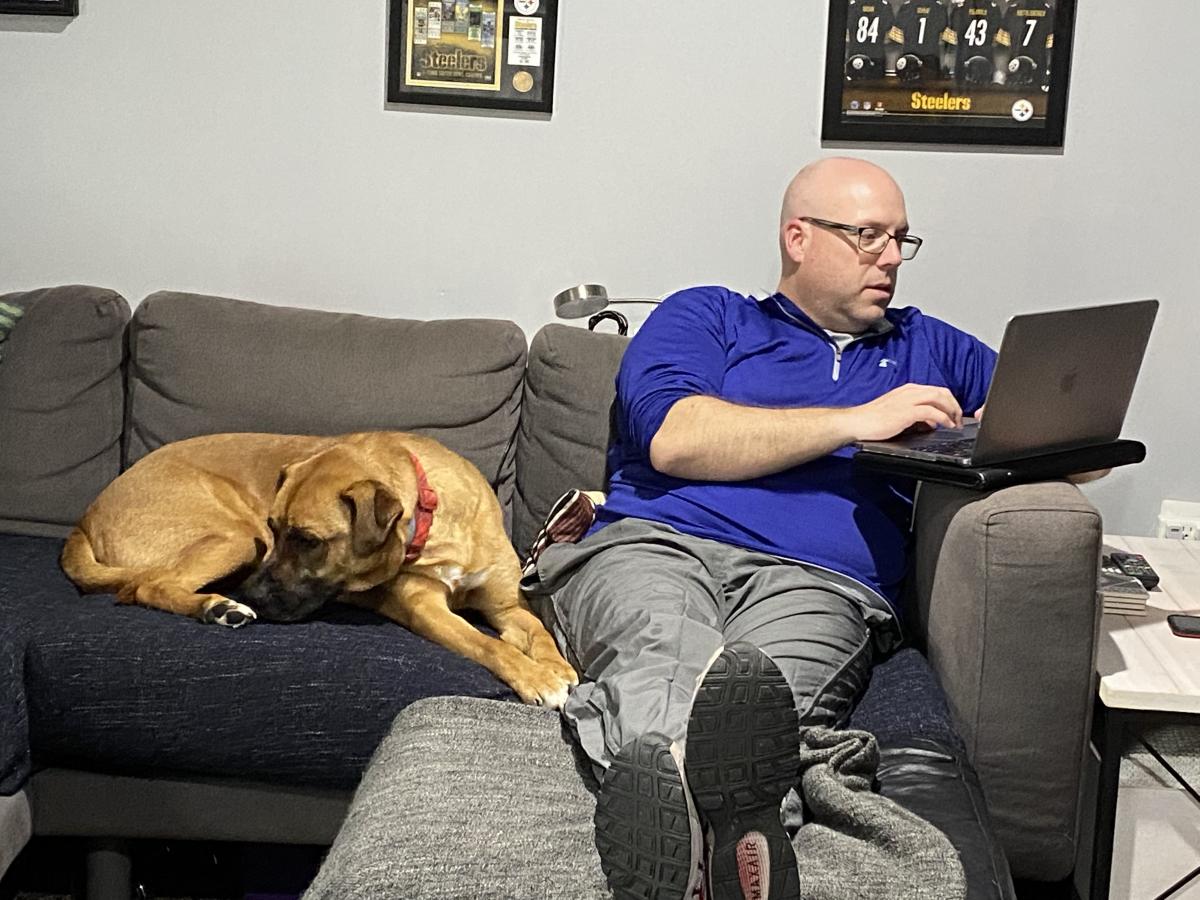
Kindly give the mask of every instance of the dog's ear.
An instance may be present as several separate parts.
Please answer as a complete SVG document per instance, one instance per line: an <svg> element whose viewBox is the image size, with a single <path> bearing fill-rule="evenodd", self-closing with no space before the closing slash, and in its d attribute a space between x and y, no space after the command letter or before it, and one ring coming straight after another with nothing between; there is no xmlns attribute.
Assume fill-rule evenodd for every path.
<svg viewBox="0 0 1200 900"><path fill-rule="evenodd" d="M353 483L339 496L349 507L351 519L352 548L356 556L363 556L377 551L383 544L388 534L403 511L403 505L399 498L384 485L376 480L368 479Z"/></svg>

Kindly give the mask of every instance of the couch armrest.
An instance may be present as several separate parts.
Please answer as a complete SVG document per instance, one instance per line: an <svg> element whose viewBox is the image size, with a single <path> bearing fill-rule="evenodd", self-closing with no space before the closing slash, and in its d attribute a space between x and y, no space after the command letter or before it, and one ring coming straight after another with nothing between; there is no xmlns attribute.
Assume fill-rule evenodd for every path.
<svg viewBox="0 0 1200 900"><path fill-rule="evenodd" d="M910 609L915 630L923 637L929 659L938 676L987 797L990 814L1016 877L1055 880L1066 877L1074 867L1077 803L1094 693L1094 661L1101 611L1095 592L1102 535L1101 516L1073 484L1057 481L1014 486L985 494L943 485L922 484L916 517L916 548Z"/></svg>

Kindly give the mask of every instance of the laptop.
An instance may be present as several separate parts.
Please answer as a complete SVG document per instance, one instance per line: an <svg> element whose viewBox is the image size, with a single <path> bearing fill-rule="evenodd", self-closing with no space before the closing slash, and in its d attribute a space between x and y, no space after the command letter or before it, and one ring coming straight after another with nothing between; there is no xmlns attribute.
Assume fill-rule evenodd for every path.
<svg viewBox="0 0 1200 900"><path fill-rule="evenodd" d="M1018 315L1008 320L981 421L966 417L960 429L941 428L888 440L858 442L855 446L866 453L971 467L1108 444L1118 440L1159 304L1152 299L1064 310Z"/></svg>

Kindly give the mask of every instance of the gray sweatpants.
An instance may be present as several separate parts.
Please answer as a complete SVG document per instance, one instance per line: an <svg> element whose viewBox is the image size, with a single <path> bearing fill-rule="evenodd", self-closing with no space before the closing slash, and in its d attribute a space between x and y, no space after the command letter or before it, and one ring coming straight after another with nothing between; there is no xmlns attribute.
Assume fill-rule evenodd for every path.
<svg viewBox="0 0 1200 900"><path fill-rule="evenodd" d="M681 533L667 526L635 518L613 523L576 544L559 543L548 547L539 558L536 583L525 586L566 657L578 671L582 682L571 693L563 711L589 758L602 770L625 742L654 731L684 742L693 698L707 667L725 644L743 640L756 646L774 660L791 687L802 724L843 725L869 678L874 645L887 650L898 638L898 629L885 600L850 577Z"/></svg>

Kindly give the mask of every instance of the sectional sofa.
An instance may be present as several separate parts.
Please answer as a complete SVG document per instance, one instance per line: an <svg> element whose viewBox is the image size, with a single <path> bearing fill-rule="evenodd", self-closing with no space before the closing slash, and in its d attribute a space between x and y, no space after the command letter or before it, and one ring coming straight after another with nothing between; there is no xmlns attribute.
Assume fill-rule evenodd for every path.
<svg viewBox="0 0 1200 900"><path fill-rule="evenodd" d="M385 319L173 292L152 293L135 307L114 292L85 285L0 295L19 315L0 349L0 819L0 865L7 865L28 835L71 835L88 840L90 897L129 897L129 839L154 838L331 844L380 740L403 740L405 708L434 696L514 703L513 694L483 669L364 611L338 606L305 623L225 629L76 592L57 567L62 538L96 493L123 469L159 445L198 434L229 431L331 434L372 428L417 431L437 438L478 465L497 492L518 550L528 546L551 503L568 488L602 488L614 375L626 339L550 323L531 338L508 321ZM852 725L875 733L881 750L878 790L942 829L962 859L971 899L1014 897L1013 878L1056 883L1070 876L1077 852L1077 804L1092 698L1101 517L1072 484L1047 482L982 493L925 483L914 518L914 564L906 600L910 645L879 663ZM556 896L556 875L595 864L584 856L591 819L585 790L553 799L565 829L509 834L501 821L481 844L480 859L544 858L543 896ZM473 895L471 863L429 842L389 850L422 861L464 896L506 896L502 883ZM551 712L530 710L529 736L547 757L571 752ZM487 758L489 734L471 703L449 734ZM528 781L514 785L497 772L495 795L478 801L524 810ZM339 894L327 877L322 896Z"/></svg>

